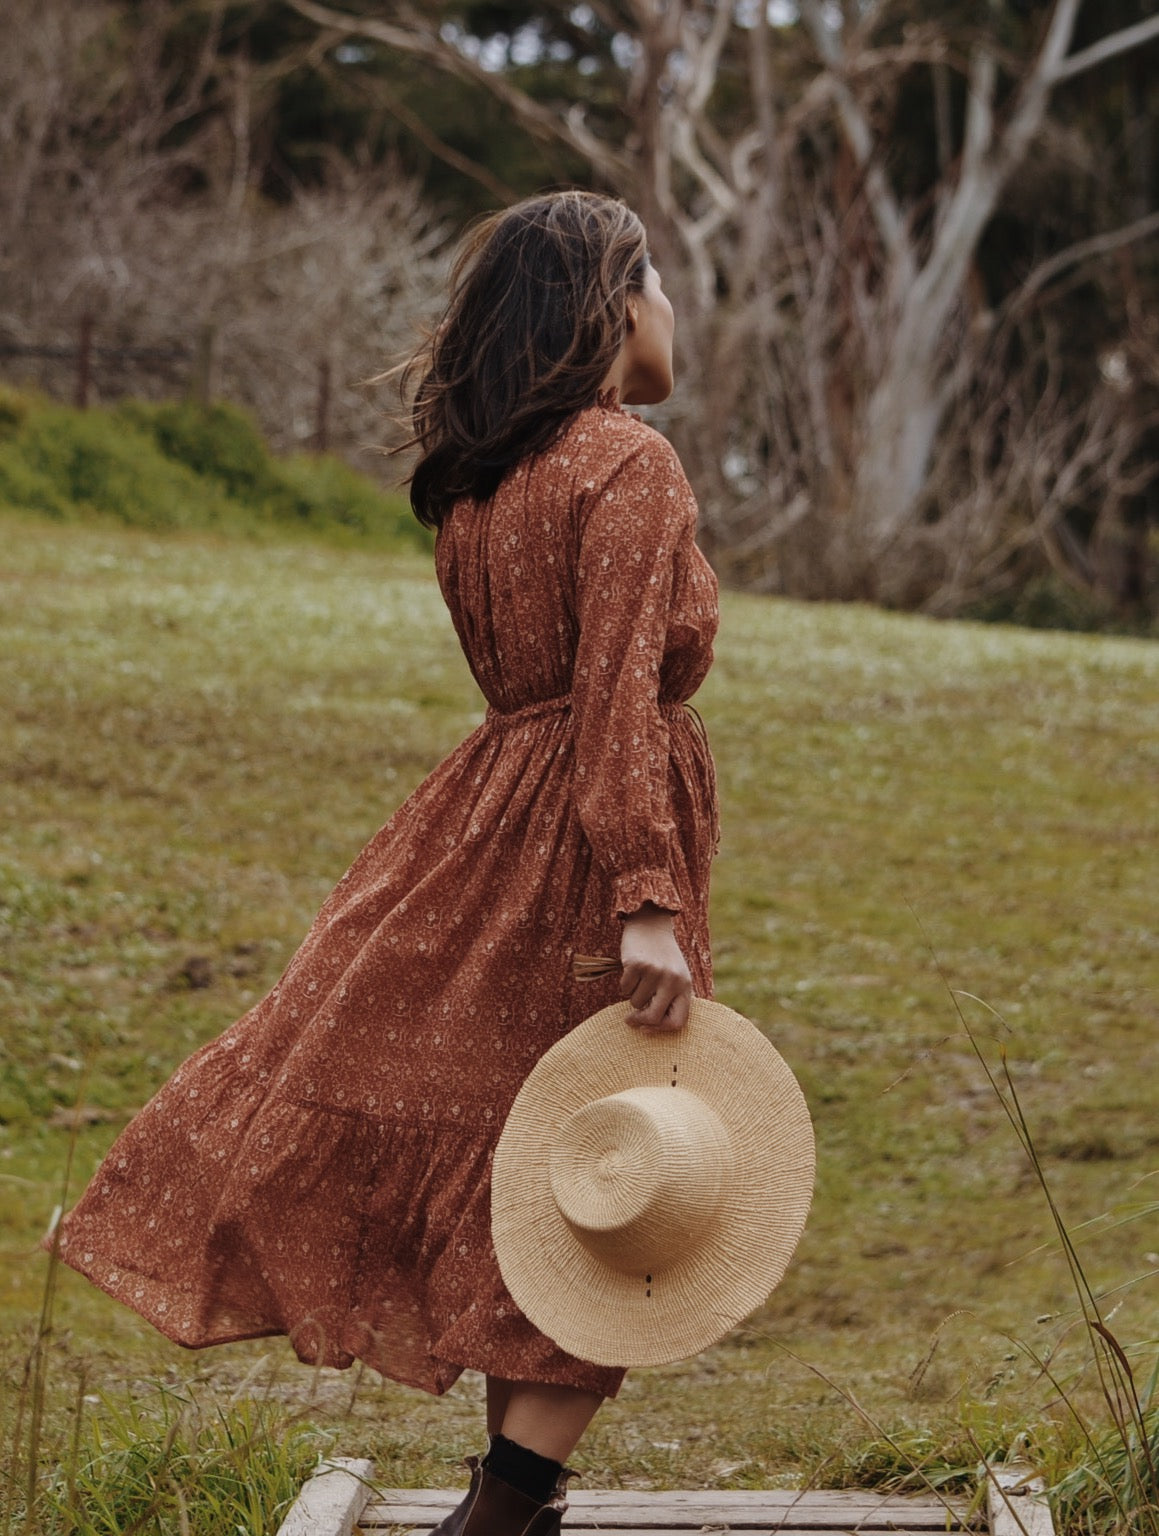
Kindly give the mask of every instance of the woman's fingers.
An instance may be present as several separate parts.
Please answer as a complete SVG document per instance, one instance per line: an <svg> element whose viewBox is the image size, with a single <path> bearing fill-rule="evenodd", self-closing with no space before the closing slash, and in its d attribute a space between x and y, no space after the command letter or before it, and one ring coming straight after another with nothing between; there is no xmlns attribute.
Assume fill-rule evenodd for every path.
<svg viewBox="0 0 1159 1536"><path fill-rule="evenodd" d="M656 967L637 965L626 968L621 981L621 994L626 996L633 1007L626 1020L633 1027L658 1030L680 1030L687 1022L690 1009L691 981L686 972L669 971Z"/></svg>
<svg viewBox="0 0 1159 1536"><path fill-rule="evenodd" d="M679 1030L687 1023L692 987L688 965L675 937L672 915L647 905L624 920L621 942L622 970L620 992L633 1005L626 1022L647 1031Z"/></svg>
<svg viewBox="0 0 1159 1536"><path fill-rule="evenodd" d="M665 1016L666 1020L670 1021L668 1027L674 1030L679 1030L686 1026L689 1019L692 995L690 983L687 988L682 989L672 1001L669 1006Z"/></svg>
<svg viewBox="0 0 1159 1536"><path fill-rule="evenodd" d="M688 1022L691 996L689 989L681 987L665 1004L666 993L662 991L657 993L648 1007L628 1015L628 1022L647 1034L673 1032L683 1029Z"/></svg>
<svg viewBox="0 0 1159 1536"><path fill-rule="evenodd" d="M656 999L663 995L665 1008L679 990L683 979L678 973L667 970L660 966L639 963L625 967L621 979L620 992L631 1004L636 1013L641 1015L652 1007ZM658 1013L663 1013L664 1008L660 1008Z"/></svg>
<svg viewBox="0 0 1159 1536"><path fill-rule="evenodd" d="M661 982L663 972L657 967L640 964L626 966L621 978L620 991L622 996L627 998L636 1009L642 1009L648 1005Z"/></svg>

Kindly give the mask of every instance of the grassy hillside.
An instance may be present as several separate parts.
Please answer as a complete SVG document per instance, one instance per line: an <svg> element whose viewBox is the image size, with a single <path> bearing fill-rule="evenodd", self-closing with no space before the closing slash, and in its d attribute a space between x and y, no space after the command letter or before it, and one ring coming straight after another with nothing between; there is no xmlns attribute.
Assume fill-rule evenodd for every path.
<svg viewBox="0 0 1159 1536"><path fill-rule="evenodd" d="M427 548L430 542L402 496L387 494L336 457L312 455L275 458L248 417L229 405L152 404L129 400L111 408L78 410L0 386L0 509L17 509L67 523L109 521L158 532L207 528L258 538L300 533L344 543Z"/></svg>
<svg viewBox="0 0 1159 1536"><path fill-rule="evenodd" d="M576 1456L589 1484L759 1485L800 1470L824 1482L865 1475L898 1457L848 1405L845 1392L931 1465L968 1465L1027 1425L1044 1446L1065 1438L1059 1397L1010 1338L1055 1354L1058 1378L1084 1389L1072 1294L1030 1169L974 1056L950 989L994 1062L1005 1051L1063 1213L1077 1227L1094 1283L1114 1294L1115 1329L1146 1376L1159 1323L1155 1172L1159 1159L1159 947L1155 929L1158 648L1148 642L1027 632L727 596L715 671L698 699L719 761L725 833L712 896L719 997L760 1022L799 1073L815 1116L820 1159L815 1208L795 1266L763 1315L693 1363L633 1374ZM4 1222L0 1312L12 1373L38 1307L44 1262L33 1246L58 1201L74 1103L84 1097L72 1189L84 1181L124 1120L196 1045L224 1028L273 982L332 882L403 796L482 715L423 555L53 523L14 514L4 521L0 609L0 1221ZM456 1458L480 1444L479 1382L469 1377L442 1403L358 1376L300 1368L279 1339L184 1354L69 1272L62 1280L50 1395L61 1435L79 1382L120 1395L166 1380L178 1391L261 1392L334 1428L342 1453L372 1452L388 1479L457 1483Z"/></svg>

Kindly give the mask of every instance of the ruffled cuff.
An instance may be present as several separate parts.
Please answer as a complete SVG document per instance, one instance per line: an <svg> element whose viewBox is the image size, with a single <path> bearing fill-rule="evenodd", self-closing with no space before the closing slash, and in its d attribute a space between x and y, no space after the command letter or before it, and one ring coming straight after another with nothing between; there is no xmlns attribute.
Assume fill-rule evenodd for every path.
<svg viewBox="0 0 1159 1536"><path fill-rule="evenodd" d="M674 882L666 869L658 868L641 870L617 876L613 882L613 896L615 910L618 916L624 917L637 912L647 901L672 913L679 913L683 907Z"/></svg>

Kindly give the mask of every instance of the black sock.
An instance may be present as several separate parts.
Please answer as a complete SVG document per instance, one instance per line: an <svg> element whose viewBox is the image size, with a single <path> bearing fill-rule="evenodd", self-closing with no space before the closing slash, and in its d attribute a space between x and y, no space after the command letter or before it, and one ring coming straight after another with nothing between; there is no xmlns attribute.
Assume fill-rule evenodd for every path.
<svg viewBox="0 0 1159 1536"><path fill-rule="evenodd" d="M491 1437L491 1446L482 1463L483 1469L541 1504L546 1503L553 1493L563 1468L561 1463L543 1456L500 1434Z"/></svg>

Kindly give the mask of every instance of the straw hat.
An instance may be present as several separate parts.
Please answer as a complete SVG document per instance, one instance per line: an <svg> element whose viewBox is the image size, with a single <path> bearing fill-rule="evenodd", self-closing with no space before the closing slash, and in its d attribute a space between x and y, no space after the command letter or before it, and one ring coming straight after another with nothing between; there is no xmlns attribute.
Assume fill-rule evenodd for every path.
<svg viewBox="0 0 1159 1536"><path fill-rule="evenodd" d="M791 1070L756 1026L721 1004L694 998L688 1025L681 1032L647 1035L625 1024L628 1002L606 1007L566 1035L535 1065L515 1101L495 1151L492 1182L492 1233L500 1270L514 1301L535 1326L569 1353L600 1365L656 1365L686 1358L719 1339L765 1301L782 1277L801 1234L812 1195L815 1155L809 1111Z"/></svg>

